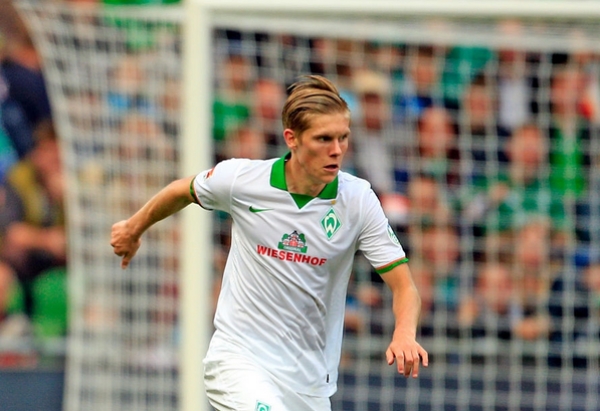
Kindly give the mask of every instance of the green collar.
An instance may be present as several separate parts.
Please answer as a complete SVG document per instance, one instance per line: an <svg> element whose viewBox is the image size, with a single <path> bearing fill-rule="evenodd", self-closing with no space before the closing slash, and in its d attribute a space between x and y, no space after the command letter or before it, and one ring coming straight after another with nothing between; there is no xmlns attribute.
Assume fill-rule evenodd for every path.
<svg viewBox="0 0 600 411"><path fill-rule="evenodd" d="M288 152L287 154L280 158L273 164L271 172L270 181L271 186L283 190L288 191L285 175L285 162L291 157L291 153ZM338 176L332 182L327 184L317 197L323 199L334 199L337 197L338 183ZM296 202L300 209L315 197L307 195L292 193L290 193Z"/></svg>

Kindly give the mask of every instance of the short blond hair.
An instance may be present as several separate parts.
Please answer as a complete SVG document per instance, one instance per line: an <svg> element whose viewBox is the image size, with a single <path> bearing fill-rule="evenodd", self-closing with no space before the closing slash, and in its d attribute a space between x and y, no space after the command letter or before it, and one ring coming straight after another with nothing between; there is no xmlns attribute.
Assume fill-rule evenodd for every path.
<svg viewBox="0 0 600 411"><path fill-rule="evenodd" d="M304 77L297 82L291 85L288 89L288 96L282 111L282 120L284 129L290 129L296 133L301 134L310 127L310 122L314 115L323 114L343 113L349 115L350 111L346 102L340 95L335 85L330 81L322 76L314 75L310 75Z"/></svg>

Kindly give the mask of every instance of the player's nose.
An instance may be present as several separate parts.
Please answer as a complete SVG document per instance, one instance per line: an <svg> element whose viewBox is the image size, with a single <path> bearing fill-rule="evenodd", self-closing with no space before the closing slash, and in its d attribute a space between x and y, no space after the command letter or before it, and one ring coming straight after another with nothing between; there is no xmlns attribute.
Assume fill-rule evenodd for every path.
<svg viewBox="0 0 600 411"><path fill-rule="evenodd" d="M342 149L340 141L338 139L334 139L331 146L330 153L331 156L335 156L336 157L341 155L342 153Z"/></svg>

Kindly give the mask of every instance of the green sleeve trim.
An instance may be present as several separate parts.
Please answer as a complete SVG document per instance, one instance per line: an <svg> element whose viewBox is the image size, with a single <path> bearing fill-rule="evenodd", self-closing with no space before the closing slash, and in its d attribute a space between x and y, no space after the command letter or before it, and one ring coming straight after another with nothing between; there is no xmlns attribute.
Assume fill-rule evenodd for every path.
<svg viewBox="0 0 600 411"><path fill-rule="evenodd" d="M390 271L397 266L407 263L409 260L407 257L400 259L378 268L376 268L376 272L381 275Z"/></svg>
<svg viewBox="0 0 600 411"><path fill-rule="evenodd" d="M193 187L195 179L194 177L191 181L189 189L190 189L190 194L193 199L195 203L200 205L200 202Z"/></svg>

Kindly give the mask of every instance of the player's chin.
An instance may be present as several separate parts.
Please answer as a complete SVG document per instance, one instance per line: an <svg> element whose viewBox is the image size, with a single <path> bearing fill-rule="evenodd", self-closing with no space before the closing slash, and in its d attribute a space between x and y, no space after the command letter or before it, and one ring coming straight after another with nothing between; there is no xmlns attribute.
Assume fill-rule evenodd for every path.
<svg viewBox="0 0 600 411"><path fill-rule="evenodd" d="M337 176L337 171L335 174L331 174L325 175L321 177L321 181L325 184L328 184L334 181Z"/></svg>
<svg viewBox="0 0 600 411"><path fill-rule="evenodd" d="M323 168L323 172L322 175L323 180L327 180L328 183L333 181L337 176L340 169L338 166L328 166Z"/></svg>

